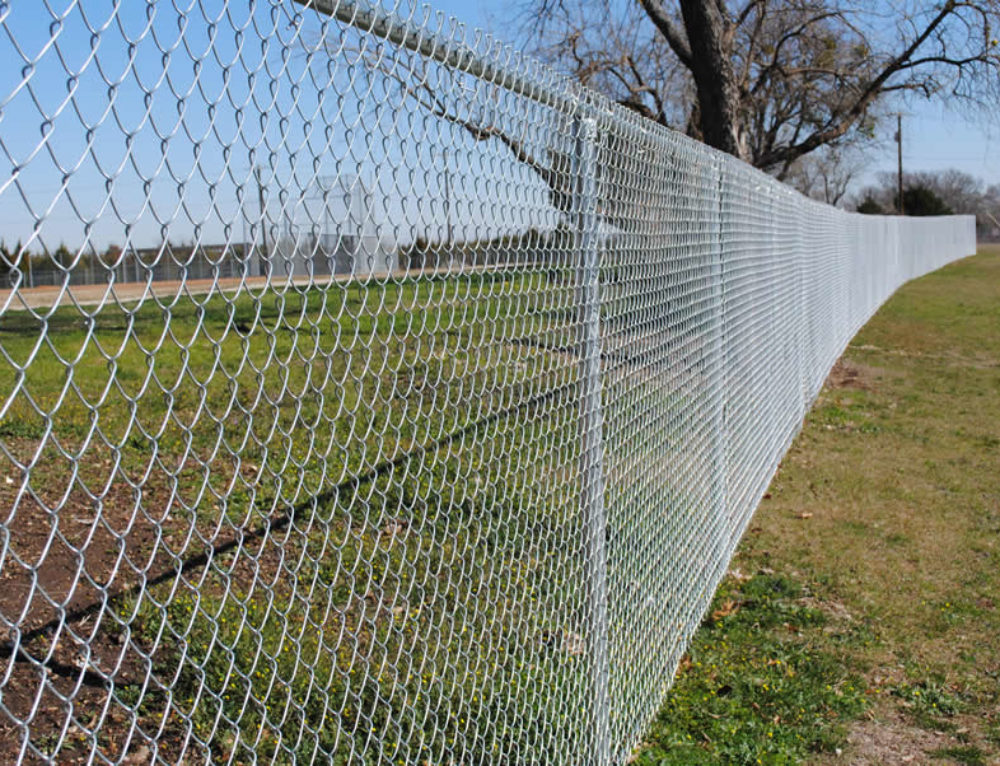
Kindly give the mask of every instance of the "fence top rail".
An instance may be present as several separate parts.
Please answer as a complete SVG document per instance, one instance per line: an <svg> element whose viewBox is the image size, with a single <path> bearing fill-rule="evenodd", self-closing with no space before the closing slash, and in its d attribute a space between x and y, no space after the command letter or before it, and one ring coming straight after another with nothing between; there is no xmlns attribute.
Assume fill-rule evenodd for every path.
<svg viewBox="0 0 1000 766"><path fill-rule="evenodd" d="M516 72L517 66L512 67L505 62L498 63L490 60L501 52L523 64L532 61L514 50L477 31L476 38L486 41L492 52L485 55L462 40L456 40L431 29L413 24L411 20L366 0L293 0L298 4L333 18L356 29L417 53L427 58L494 84L516 94L571 115L576 114L584 102L593 99L584 89L563 76L550 72L542 76L543 66L532 62L532 68L537 70L534 78ZM430 11L429 6L424 6L428 15Z"/></svg>
<svg viewBox="0 0 1000 766"><path fill-rule="evenodd" d="M614 127L616 132L655 141L678 140L702 150L704 160L714 163L723 162L729 155L634 113L609 100L605 95L579 84L537 60L477 29L473 33L475 44L465 42L465 25L437 11L438 29L425 26L434 12L429 5L422 5L424 13L421 23L367 0L293 0L296 4L332 18L365 34L369 34L416 53L430 60L502 88L513 94L554 109L570 117L588 117L596 120L600 130ZM451 19L454 29L464 31L459 37L442 33L443 20Z"/></svg>
<svg viewBox="0 0 1000 766"><path fill-rule="evenodd" d="M513 94L554 109L570 117L590 117L596 119L599 129L614 128L617 132L654 141L673 140L698 149L704 162L723 165L727 162L738 162L742 170L759 176L758 190L764 187L770 192L799 197L821 207L826 204L807 197L759 169L721 151L633 112L610 100L604 95L578 83L477 28L473 31L474 44L466 43L465 25L425 4L419 4L423 16L418 23L414 21L415 11L408 17L368 0L292 0L298 5L334 19L365 34L369 34L443 65L504 89ZM452 29L462 33L450 36L441 31L447 19L451 21ZM437 30L428 24L433 15L438 19ZM901 218L894 215L882 215L883 219Z"/></svg>

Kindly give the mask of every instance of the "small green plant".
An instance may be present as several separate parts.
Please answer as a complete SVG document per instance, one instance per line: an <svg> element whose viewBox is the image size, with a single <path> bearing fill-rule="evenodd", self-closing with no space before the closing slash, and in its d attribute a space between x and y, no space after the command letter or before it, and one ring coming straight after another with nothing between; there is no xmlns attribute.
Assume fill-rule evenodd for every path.
<svg viewBox="0 0 1000 766"><path fill-rule="evenodd" d="M40 423L36 423L14 418L11 418L0 421L0 437L5 438L15 438L36 440L42 438L45 433L44 426Z"/></svg>
<svg viewBox="0 0 1000 766"><path fill-rule="evenodd" d="M941 748L935 750L930 753L931 757L937 759L947 759L955 761L966 766L987 766L986 753L978 747L969 745Z"/></svg>
<svg viewBox="0 0 1000 766"><path fill-rule="evenodd" d="M1000 747L1000 724L994 724L987 729L985 733L985 737L988 742L996 746Z"/></svg>
<svg viewBox="0 0 1000 766"><path fill-rule="evenodd" d="M949 731L955 729L954 725L945 720L961 712L964 706L960 697L947 689L945 685L937 678L931 678L912 683L906 682L891 689L891 694L903 702L903 706L917 725L929 730Z"/></svg>

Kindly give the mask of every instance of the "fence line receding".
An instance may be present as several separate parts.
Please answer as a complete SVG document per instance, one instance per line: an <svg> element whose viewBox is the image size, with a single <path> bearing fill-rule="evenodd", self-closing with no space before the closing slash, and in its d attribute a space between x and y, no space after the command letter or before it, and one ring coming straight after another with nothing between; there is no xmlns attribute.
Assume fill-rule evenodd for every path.
<svg viewBox="0 0 1000 766"><path fill-rule="evenodd" d="M855 332L900 284L975 250L973 219L861 217L812 202L750 167L642 119L509 49L432 13L343 0L0 5L0 498L0 741L6 762L111 763L622 764L663 701L680 658L762 494L834 361Z"/></svg>

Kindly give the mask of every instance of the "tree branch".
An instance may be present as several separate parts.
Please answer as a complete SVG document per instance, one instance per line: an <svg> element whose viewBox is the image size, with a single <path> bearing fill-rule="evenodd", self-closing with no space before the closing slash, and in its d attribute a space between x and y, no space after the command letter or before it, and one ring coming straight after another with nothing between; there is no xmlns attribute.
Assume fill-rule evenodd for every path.
<svg viewBox="0 0 1000 766"><path fill-rule="evenodd" d="M693 68L693 57L689 43L683 33L673 22L669 15L663 7L661 0L640 0L640 4L648 17L663 37L682 64L689 69Z"/></svg>
<svg viewBox="0 0 1000 766"><path fill-rule="evenodd" d="M781 148L760 159L760 167L772 167L800 157L843 136L858 119L862 117L878 95L889 90L885 86L889 79L899 72L907 68L906 64L913 59L914 54L955 11L957 7L968 5L954 0L947 0L938 12L920 33L897 55L890 60L877 76L872 79L862 90L851 106L843 111L840 118L815 131L802 141Z"/></svg>
<svg viewBox="0 0 1000 766"><path fill-rule="evenodd" d="M763 10L766 5L767 0L750 0L744 7L736 17L733 23L735 27L741 26L749 17L752 12L760 6L762 10L759 16L764 16Z"/></svg>
<svg viewBox="0 0 1000 766"><path fill-rule="evenodd" d="M411 98L420 106L444 121L461 127L477 141L496 139L510 150L516 160L531 169L552 189L555 179L552 170L532 155L523 142L493 125L487 125L460 116L448 110L431 85L425 81L415 88L402 86L403 93ZM420 97L418 90L424 91L427 95L426 99Z"/></svg>
<svg viewBox="0 0 1000 766"><path fill-rule="evenodd" d="M770 61L761 69L753 86L750 90L751 94L759 92L773 72L780 68L780 55L785 45L804 34L812 26L828 19L842 17L839 12L825 12L809 18L783 34L775 44Z"/></svg>
<svg viewBox="0 0 1000 766"><path fill-rule="evenodd" d="M656 107L658 116L658 122L665 126L668 124L664 102L658 90L647 83L637 66L635 61L632 56L627 56L626 61L641 90L650 94Z"/></svg>

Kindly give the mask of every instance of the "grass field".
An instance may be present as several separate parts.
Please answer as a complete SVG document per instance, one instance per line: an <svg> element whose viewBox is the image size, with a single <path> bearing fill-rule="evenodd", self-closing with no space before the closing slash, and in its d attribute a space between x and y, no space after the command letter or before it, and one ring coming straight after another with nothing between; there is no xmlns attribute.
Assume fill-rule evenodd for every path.
<svg viewBox="0 0 1000 766"><path fill-rule="evenodd" d="M709 614L695 638L666 706L635 761L641 764L963 764L971 766L1000 763L1000 249L993 248L904 286L856 337L828 381L760 507Z"/></svg>
<svg viewBox="0 0 1000 766"><path fill-rule="evenodd" d="M335 763L469 763L582 761L590 712L585 527L581 519L579 315L574 281L544 270L338 285L279 293L187 297L174 303L80 313L67 308L43 319L18 311L1 316L0 500L5 508L0 614L21 630L3 657L4 707L31 725L30 755L71 763L102 756L206 757L218 763L332 757ZM796 763L918 740L936 757L986 763L997 736L988 676L963 677L950 650L965 645L967 673L997 673L994 611L998 488L988 468L998 455L996 255L966 261L906 287L861 334L824 391L756 519L682 670L674 692L638 760L644 763ZM670 306L689 334L678 347L667 324L638 322L644 334L610 333L605 345L606 494L610 516L612 690L632 705L656 699L709 560L695 536L710 514L712 446L703 429L712 412L700 294L694 289ZM631 295L608 293L623 317L634 303L656 316L658 295ZM10 751L27 745L9 718L0 725L0 745ZM629 718L612 709L613 735L620 740ZM661 562L663 571L635 572L636 561ZM952 566L939 571L946 541Z"/></svg>

